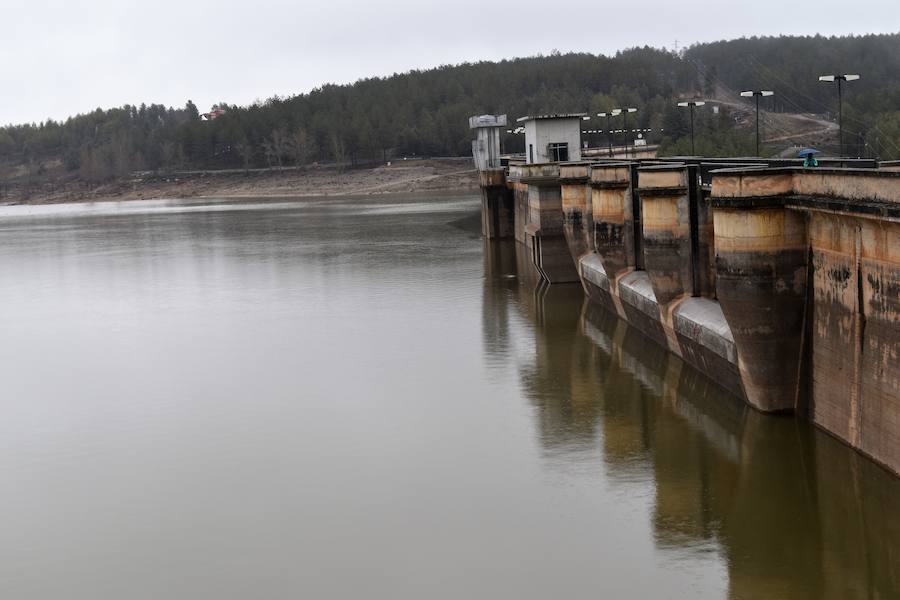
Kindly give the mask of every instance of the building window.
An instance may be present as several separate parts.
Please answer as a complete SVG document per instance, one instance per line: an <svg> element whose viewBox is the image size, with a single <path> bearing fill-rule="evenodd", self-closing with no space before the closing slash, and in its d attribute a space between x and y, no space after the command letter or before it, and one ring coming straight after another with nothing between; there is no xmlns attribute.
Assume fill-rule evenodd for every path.
<svg viewBox="0 0 900 600"><path fill-rule="evenodd" d="M565 162L569 160L568 143L550 143L548 146L548 157L551 162Z"/></svg>
<svg viewBox="0 0 900 600"><path fill-rule="evenodd" d="M534 157L533 144L529 144L529 158L528 162L530 163L534 163Z"/></svg>

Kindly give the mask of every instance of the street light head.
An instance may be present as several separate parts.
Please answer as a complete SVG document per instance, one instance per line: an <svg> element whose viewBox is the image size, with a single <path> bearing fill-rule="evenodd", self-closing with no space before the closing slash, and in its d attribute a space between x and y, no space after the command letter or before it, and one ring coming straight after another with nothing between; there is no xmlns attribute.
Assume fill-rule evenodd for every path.
<svg viewBox="0 0 900 600"><path fill-rule="evenodd" d="M844 76L845 81L853 81L858 80L860 79L860 75L856 74L849 74Z"/></svg>
<svg viewBox="0 0 900 600"><path fill-rule="evenodd" d="M752 97L756 94L752 91L743 91L739 93L741 97Z"/></svg>
<svg viewBox="0 0 900 600"><path fill-rule="evenodd" d="M693 103L695 107L696 106L699 107L699 106L703 106L707 103L704 101L697 101Z"/></svg>
<svg viewBox="0 0 900 600"><path fill-rule="evenodd" d="M629 113L633 113L637 112L638 109L636 108L626 108L625 111Z"/></svg>
<svg viewBox="0 0 900 600"><path fill-rule="evenodd" d="M819 77L819 81L824 82L833 82L836 80L836 76L832 75L823 75Z"/></svg>
<svg viewBox="0 0 900 600"><path fill-rule="evenodd" d="M686 107L690 106L690 103L688 102L678 102L677 106L682 107Z"/></svg>
<svg viewBox="0 0 900 600"><path fill-rule="evenodd" d="M591 117L589 116L583 116L582 119L584 121L589 121Z"/></svg>
<svg viewBox="0 0 900 600"><path fill-rule="evenodd" d="M764 90L760 92L763 97L769 97L774 95L774 91L768 90Z"/></svg>
<svg viewBox="0 0 900 600"><path fill-rule="evenodd" d="M612 116L617 116L622 113L622 110L620 109L615 109L610 112L611 117Z"/></svg>

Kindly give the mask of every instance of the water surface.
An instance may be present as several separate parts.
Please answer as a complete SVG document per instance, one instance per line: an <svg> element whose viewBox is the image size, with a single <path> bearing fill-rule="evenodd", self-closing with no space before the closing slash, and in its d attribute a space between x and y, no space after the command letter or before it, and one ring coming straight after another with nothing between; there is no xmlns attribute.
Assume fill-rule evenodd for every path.
<svg viewBox="0 0 900 600"><path fill-rule="evenodd" d="M793 419L761 417L612 317L587 307L578 286L539 286L515 244L484 244L476 230L478 199L470 196L402 197L262 201L174 201L0 209L0 365L4 390L0 400L0 590L6 598L126 599L271 598L888 598L900 596L900 486L895 479L831 438Z"/></svg>

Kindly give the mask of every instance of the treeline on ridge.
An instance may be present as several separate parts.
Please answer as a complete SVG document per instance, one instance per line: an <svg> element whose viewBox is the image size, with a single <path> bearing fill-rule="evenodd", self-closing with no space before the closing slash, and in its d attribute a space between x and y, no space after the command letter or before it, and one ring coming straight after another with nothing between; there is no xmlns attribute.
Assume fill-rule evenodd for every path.
<svg viewBox="0 0 900 600"><path fill-rule="evenodd" d="M86 181L97 182L143 170L210 169L300 165L323 161L340 163L371 162L402 156L460 156L469 154L471 135L466 121L472 114L507 113L510 117L547 112L599 112L622 106L639 107L628 127L648 129L647 137L672 153L684 153L689 146L687 114L675 106L677 98L735 94L742 89L775 89L777 109L793 112L832 113L835 109L834 90L816 80L818 75L833 72L860 72L864 77L846 94L845 115L848 128L865 137L884 158L900 158L892 152L900 141L900 34L841 38L807 37L754 38L695 45L680 54L646 47L630 49L609 57L584 53L561 54L451 66L362 80L350 85L326 85L311 92L286 98L275 97L249 106L219 105L225 111L214 120L202 120L198 109L190 100L183 108L168 108L157 104L101 109L65 120L0 127L0 164L25 166L29 173L38 175L54 164ZM698 117L698 152L710 155L752 154L751 133L736 129L727 109L718 113L704 112ZM506 134L503 141L508 151L521 150L522 137ZM594 117L591 127L602 130L607 125Z"/></svg>

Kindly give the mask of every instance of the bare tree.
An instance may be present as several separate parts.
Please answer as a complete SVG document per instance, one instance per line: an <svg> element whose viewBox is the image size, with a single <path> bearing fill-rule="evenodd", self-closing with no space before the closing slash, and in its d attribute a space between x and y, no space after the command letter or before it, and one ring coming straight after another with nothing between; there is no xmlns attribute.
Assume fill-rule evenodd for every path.
<svg viewBox="0 0 900 600"><path fill-rule="evenodd" d="M291 135L289 145L291 154L295 165L299 166L307 163L311 157L315 152L315 144L304 128L299 128Z"/></svg>
<svg viewBox="0 0 900 600"><path fill-rule="evenodd" d="M333 157L337 164L340 170L343 170L347 155L346 151L346 147L343 139L337 132L333 132L331 136L331 149Z"/></svg>
<svg viewBox="0 0 900 600"><path fill-rule="evenodd" d="M270 141L274 157L276 162L279 167L283 166L283 157L288 153L291 142L290 137L282 127L277 129L273 130L270 136Z"/></svg>
<svg viewBox="0 0 900 600"><path fill-rule="evenodd" d="M270 168L279 163L278 162L277 152L274 145L271 140L267 138L268 139L263 140L263 149L266 160L267 166Z"/></svg>
<svg viewBox="0 0 900 600"><path fill-rule="evenodd" d="M254 153L254 149L252 145L246 142L241 142L235 145L235 151L242 162L244 168L249 169L252 163Z"/></svg>

